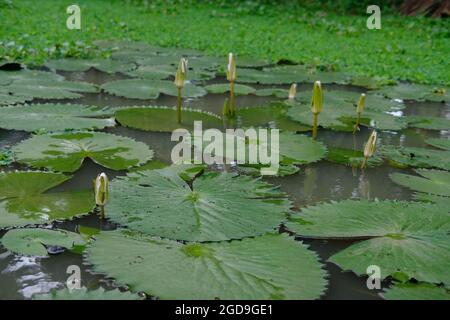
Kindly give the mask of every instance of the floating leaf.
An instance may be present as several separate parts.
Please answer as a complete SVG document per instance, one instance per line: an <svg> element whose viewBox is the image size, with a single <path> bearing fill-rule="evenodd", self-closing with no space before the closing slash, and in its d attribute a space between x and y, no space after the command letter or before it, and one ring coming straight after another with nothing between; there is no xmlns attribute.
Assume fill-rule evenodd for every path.
<svg viewBox="0 0 450 320"><path fill-rule="evenodd" d="M259 165L253 165L248 164L244 165L239 165L236 170L240 173L252 176L261 176L261 169L269 166ZM291 164L289 165L280 164L277 172L275 176L278 177L283 177L295 174L299 172L300 168L296 166Z"/></svg>
<svg viewBox="0 0 450 320"><path fill-rule="evenodd" d="M150 295L155 295L162 299L313 299L320 298L325 289L326 282L324 278L326 274L315 253L309 250L300 242L295 241L286 235L278 234L269 234L259 237L228 242L210 243L193 243L185 245L175 241L161 240L120 229L112 232L102 232L88 250L87 258L96 272L102 272L122 283L126 284L134 291L142 291Z"/></svg>
<svg viewBox="0 0 450 320"><path fill-rule="evenodd" d="M37 168L46 168L50 170L65 172L74 172L80 168L85 158L89 158L100 165L115 170L124 170L144 163L153 158L153 151L149 149L145 143L138 142L130 138L99 132L75 132L73 133L59 133L38 135L22 142L13 149L17 157L17 161L31 166Z"/></svg>
<svg viewBox="0 0 450 320"><path fill-rule="evenodd" d="M381 147L381 154L389 160L395 164L400 164L405 166L409 166L423 168L435 168L447 170L450 170L450 151L433 150L425 148L411 147L402 147L396 146L386 145Z"/></svg>
<svg viewBox="0 0 450 320"><path fill-rule="evenodd" d="M419 201L430 202L440 205L445 208L449 208L450 206L450 197L444 196L439 196L437 195L418 192L417 192L413 195L415 199Z"/></svg>
<svg viewBox="0 0 450 320"><path fill-rule="evenodd" d="M53 72L48 72L36 70L28 70L24 69L19 71L0 71L0 82L3 86L19 80L23 80L28 81L26 80L46 81L50 80L57 81L63 81L64 77Z"/></svg>
<svg viewBox="0 0 450 320"><path fill-rule="evenodd" d="M0 108L0 128L11 130L15 130L34 131L42 129L49 131L54 131L70 129L101 129L115 125L114 119L110 117L114 112L105 108L92 107L88 106L71 104L32 104L30 105L24 105L5 107Z"/></svg>
<svg viewBox="0 0 450 320"><path fill-rule="evenodd" d="M59 290L52 290L48 293L44 294L36 294L32 296L33 300L142 300L143 298L136 294L134 294L128 291L123 292L118 289L109 290L107 291L101 287L95 290L87 290L84 286L83 288L70 290L66 288Z"/></svg>
<svg viewBox="0 0 450 320"><path fill-rule="evenodd" d="M335 163L342 164L354 167L361 167L364 160L364 154L362 151L343 148L332 148L328 147L327 160ZM381 165L383 162L382 158L376 155L368 158L367 165L369 167L373 167Z"/></svg>
<svg viewBox="0 0 450 320"><path fill-rule="evenodd" d="M173 96L177 96L177 90L172 81L153 80L127 79L125 80L120 80L108 82L102 85L102 89L106 92L113 95L136 99L157 99L161 93ZM207 94L206 90L200 87L187 83L182 91L182 97L186 98L191 97L200 97Z"/></svg>
<svg viewBox="0 0 450 320"><path fill-rule="evenodd" d="M423 129L434 130L450 130L450 119L448 119L444 117L434 117L414 116L410 116L406 117L409 126L412 127Z"/></svg>
<svg viewBox="0 0 450 320"><path fill-rule="evenodd" d="M285 194L277 190L270 184L257 180L229 173L218 173L212 172L203 174L195 178L191 184L187 183L180 177L178 171L168 169L150 170L131 173L126 177L120 177L111 182L110 199L106 214L110 219L131 229L140 231L148 234L177 240L200 241L216 241L240 238L262 234L275 228L282 221L290 206Z"/></svg>
<svg viewBox="0 0 450 320"><path fill-rule="evenodd" d="M359 275L367 275L367 266L376 265L380 267L382 279L401 271L410 279L435 283L442 283L450 284L450 275L447 271L450 267L450 216L447 210L437 205L415 202L393 201L388 200L371 202L367 201L344 200L340 202L325 203L302 209L301 213L292 217L287 227L303 237L320 238L337 238L370 239L358 242L330 257L329 261L335 263L344 270L351 270Z"/></svg>
<svg viewBox="0 0 450 320"><path fill-rule="evenodd" d="M58 246L70 249L75 246L85 244L84 239L79 234L63 230L54 230L34 228L29 228L27 229L17 229L8 231L1 239L1 244L7 249L12 252L24 255L44 257L48 255L46 247L49 246Z"/></svg>
<svg viewBox="0 0 450 320"><path fill-rule="evenodd" d="M444 287L435 285L428 283L409 283L401 284L403 283L398 283L386 290L381 294L384 299L391 300L450 300L450 291Z"/></svg>
<svg viewBox="0 0 450 320"><path fill-rule="evenodd" d="M10 105L22 103L29 101L33 99L34 98L30 96L20 95L14 95L8 92L2 92L1 87L0 89L0 106L5 105Z"/></svg>
<svg viewBox="0 0 450 320"><path fill-rule="evenodd" d="M81 72L89 70L91 68L93 68L103 72L112 74L112 73L128 71L136 67L133 63L119 62L119 61L103 59L94 60L72 59L61 59L57 60L53 60L49 61L45 64L48 68L53 69L72 72Z"/></svg>
<svg viewBox="0 0 450 320"><path fill-rule="evenodd" d="M295 164L299 165L312 163L318 161L324 157L327 152L327 148L320 142L316 141L308 136L302 135L286 132L281 132L280 135L280 147L281 163L286 165L291 164Z"/></svg>
<svg viewBox="0 0 450 320"><path fill-rule="evenodd" d="M227 83L223 84L213 84L205 86L205 89L210 93L218 94L221 93L225 93L229 92L231 86ZM234 89L234 93L237 95L247 95L255 92L256 90L253 88L249 86L239 84L235 84Z"/></svg>
<svg viewBox="0 0 450 320"><path fill-rule="evenodd" d="M182 109L182 123L178 124L176 120L176 108L160 107L133 107L131 108L124 108L116 110L116 120L123 126L149 131L170 132L179 128L193 129L194 125L194 121L202 121L202 128L223 128L223 121L217 115L199 110L187 109L186 108Z"/></svg>
<svg viewBox="0 0 450 320"><path fill-rule="evenodd" d="M94 204L92 190L86 190L62 192L45 192L68 180L71 176L66 176L58 173L44 172L19 172L0 173L0 217L0 228L15 226L20 226L36 224L42 224L57 220L69 219L73 217L83 215L89 213Z"/></svg>
<svg viewBox="0 0 450 320"><path fill-rule="evenodd" d="M279 98L285 98L287 99L289 95L289 90L285 89L277 88L266 88L264 89L260 89L255 91L254 94L258 96L275 96Z"/></svg>
<svg viewBox="0 0 450 320"><path fill-rule="evenodd" d="M426 143L437 148L445 150L450 151L450 139L443 139L435 138L431 138L424 141L426 142Z"/></svg>
<svg viewBox="0 0 450 320"><path fill-rule="evenodd" d="M450 92L449 88L429 85L417 84L400 83L394 86L388 86L381 88L378 92L392 99L411 100L424 101L428 101L443 102L450 101Z"/></svg>
<svg viewBox="0 0 450 320"><path fill-rule="evenodd" d="M390 177L394 182L410 189L421 192L450 197L450 172L445 171L441 170L437 170L417 169L416 172L422 176L422 177L405 174L396 172L391 174Z"/></svg>
<svg viewBox="0 0 450 320"><path fill-rule="evenodd" d="M267 66L271 64L270 61L266 60L260 60L250 57L244 57L238 56L237 59L237 66L243 68L258 68Z"/></svg>

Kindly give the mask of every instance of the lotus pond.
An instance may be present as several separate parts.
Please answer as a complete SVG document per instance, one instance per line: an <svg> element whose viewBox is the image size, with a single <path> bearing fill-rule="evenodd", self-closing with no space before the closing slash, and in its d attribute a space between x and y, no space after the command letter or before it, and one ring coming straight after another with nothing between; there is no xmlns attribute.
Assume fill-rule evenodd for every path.
<svg viewBox="0 0 450 320"><path fill-rule="evenodd" d="M381 78L356 76L341 72L311 70L302 65L282 65L267 61L237 56L234 89L234 115L229 114L230 83L227 57L213 57L194 50L161 48L137 42L99 41L98 45L113 50L112 58L101 60L52 60L37 68L4 63L0 69L0 299L450 299L450 143L450 90L446 87L405 83L386 83ZM277 176L260 176L261 166L233 162L226 165L172 164L171 153L177 142L171 141L171 132L178 128L192 129L197 119L207 128L267 128L280 130L279 170ZM312 138L311 100L313 84L318 79L323 89L323 107L318 116L317 139ZM187 80L181 91L181 123L177 123L178 92L173 80L181 56L187 59ZM98 206L93 184L102 171L109 179L109 192L104 206ZM370 266L379 268L381 287L371 289L367 286ZM80 289L67 290L66 283L74 268L80 267ZM378 132L371 152L364 151L374 132ZM365 96L364 110L357 109L362 92Z"/></svg>

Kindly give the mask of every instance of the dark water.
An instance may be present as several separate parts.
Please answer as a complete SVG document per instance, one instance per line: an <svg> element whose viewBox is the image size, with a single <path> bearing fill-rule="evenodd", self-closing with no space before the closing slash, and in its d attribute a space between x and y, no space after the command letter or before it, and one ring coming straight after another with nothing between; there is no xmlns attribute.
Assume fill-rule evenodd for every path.
<svg viewBox="0 0 450 320"><path fill-rule="evenodd" d="M288 193L295 207L299 208L320 202L352 198L359 199L394 199L411 200L411 192L391 181L387 175L400 170L385 165L363 171L349 167L322 161L319 163L303 166L297 174L282 178L264 178L268 181L280 186L282 190ZM35 293L48 291L53 288L63 287L68 276L66 272L68 266L77 265L81 267L82 285L94 289L100 286L107 288L118 286L113 280L89 271L89 265L84 264L82 255L67 252L46 258L25 257L13 254L0 247L0 299L28 299ZM332 255L355 242L343 240L314 240L297 238L318 253L329 275L328 289L322 299L380 299L377 290L368 290L366 286L366 278L357 276L350 272L344 272L338 267L325 261ZM154 150L157 159L170 163L170 153L173 145L170 141L170 134L147 132L121 127L104 129L104 131L133 138L146 143ZM145 101L121 98L102 94L85 94L83 98L63 102L102 106L175 105L177 98L163 95L155 101ZM424 139L432 137L449 137L449 131L431 131L416 129L407 129L399 132L380 132L379 137L380 144L392 144L404 146L425 146ZM126 175L125 171L115 171L102 168L88 159L71 179L51 191L61 191L92 187L92 180L101 172L105 172L111 179L118 175ZM364 129L357 135L323 130L319 131L319 139L328 145L362 150L363 146L371 131ZM450 118L450 106L438 103L407 103L407 108L398 115L420 115L446 117ZM74 231L81 225L109 230L115 227L106 220L100 220L94 212L86 216L67 222L57 223L58 227ZM184 105L214 112L220 114L226 95L217 94L184 101ZM109 75L91 70L85 73L60 73L70 80L85 81L99 84L116 79L125 78L125 76ZM28 137L29 133L17 131L0 130L0 148L11 146ZM236 107L263 106L275 98L248 95L236 97ZM310 90L311 85L300 85L299 94ZM326 86L343 88L354 91L362 91L358 87ZM5 170L19 169L19 165ZM412 171L403 168L402 172ZM386 281L383 286L390 285ZM0 236L5 233L0 231Z"/></svg>

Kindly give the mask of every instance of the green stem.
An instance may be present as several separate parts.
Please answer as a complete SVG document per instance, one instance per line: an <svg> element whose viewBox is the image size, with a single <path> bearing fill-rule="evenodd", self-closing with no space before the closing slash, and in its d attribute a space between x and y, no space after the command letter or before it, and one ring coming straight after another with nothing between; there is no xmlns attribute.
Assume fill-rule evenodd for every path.
<svg viewBox="0 0 450 320"><path fill-rule="evenodd" d="M313 131L312 135L313 139L316 139L317 137L318 117L318 113L313 113Z"/></svg>
<svg viewBox="0 0 450 320"><path fill-rule="evenodd" d="M364 157L364 159L361 166L361 169L364 169L366 166L368 159L368 157Z"/></svg>
<svg viewBox="0 0 450 320"><path fill-rule="evenodd" d="M357 114L356 123L354 127L353 134L355 134L359 126L360 122L360 113L358 112Z"/></svg>
<svg viewBox="0 0 450 320"><path fill-rule="evenodd" d="M181 88L178 88L178 92L177 107L177 121L180 125L181 121Z"/></svg>
<svg viewBox="0 0 450 320"><path fill-rule="evenodd" d="M234 102L234 81L230 81L230 112L231 116L233 116L235 115Z"/></svg>

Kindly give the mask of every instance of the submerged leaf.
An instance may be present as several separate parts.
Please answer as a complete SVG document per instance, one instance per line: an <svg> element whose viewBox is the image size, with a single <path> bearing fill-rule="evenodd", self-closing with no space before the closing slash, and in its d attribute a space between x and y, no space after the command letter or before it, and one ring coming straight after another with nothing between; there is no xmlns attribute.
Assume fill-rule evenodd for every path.
<svg viewBox="0 0 450 320"><path fill-rule="evenodd" d="M54 229L56 230L33 228L27 229L17 229L8 231L1 239L1 244L7 249L12 252L24 255L44 257L48 255L46 247L51 246L58 246L70 249L74 246L86 244L84 240L79 234L63 230Z"/></svg>
<svg viewBox="0 0 450 320"><path fill-rule="evenodd" d="M110 199L106 215L112 220L131 229L140 231L148 234L177 240L200 241L215 241L235 239L262 234L272 230L279 225L289 210L290 204L285 195L270 184L250 178L229 173L221 173L209 172L195 178L192 183L188 184L179 176L179 172L168 167L164 169L141 171L129 174L125 177L120 177L111 182Z"/></svg>
<svg viewBox="0 0 450 320"><path fill-rule="evenodd" d="M371 202L366 201L345 200L337 203L325 203L302 209L301 213L292 217L287 227L302 236L312 238L338 238L369 239L358 242L333 255L329 260L339 266L344 270L351 270L359 275L367 275L367 266L376 265L380 267L382 279L401 271L410 279L429 282L450 284L450 275L447 271L450 267L450 216L445 208L437 205L415 202L391 201L387 200Z"/></svg>
<svg viewBox="0 0 450 320"><path fill-rule="evenodd" d="M69 129L102 129L116 124L112 117L113 113L111 110L88 106L71 104L32 104L30 105L24 105L5 107L0 108L0 128L4 129L13 130L36 131L42 129L49 131L57 131Z"/></svg>
<svg viewBox="0 0 450 320"><path fill-rule="evenodd" d="M326 282L326 274L315 253L309 250L301 243L286 235L272 234L230 242L182 244L178 242L158 239L125 230L120 229L112 232L102 232L88 249L87 259L94 267L94 271L105 273L119 282L126 284L134 291L142 291L150 295L154 295L162 299L317 299L324 293Z"/></svg>
<svg viewBox="0 0 450 320"><path fill-rule="evenodd" d="M115 170L123 170L140 165L153 158L153 151L149 149L145 143L138 142L130 138L99 132L71 132L67 133L58 133L33 136L14 147L14 151L18 162L24 163L36 168L46 168L50 170L65 172L74 172L80 168L85 158L89 158L100 165Z"/></svg>
<svg viewBox="0 0 450 320"><path fill-rule="evenodd" d="M94 205L92 190L85 190L61 192L45 192L55 187L68 180L71 176L66 176L58 173L44 172L19 172L0 173L0 228L15 226L20 226L36 224L42 224L57 220L69 219L76 216L87 214L91 210Z"/></svg>

